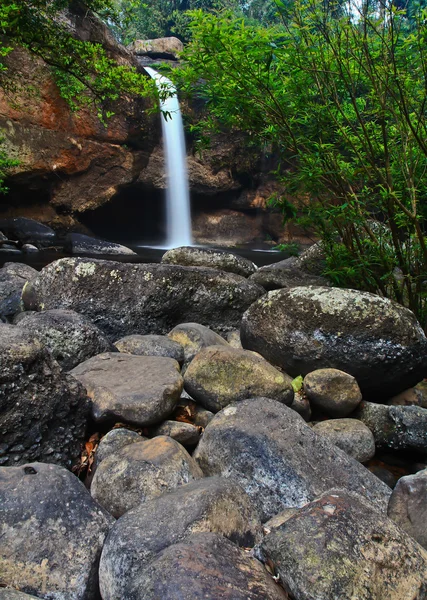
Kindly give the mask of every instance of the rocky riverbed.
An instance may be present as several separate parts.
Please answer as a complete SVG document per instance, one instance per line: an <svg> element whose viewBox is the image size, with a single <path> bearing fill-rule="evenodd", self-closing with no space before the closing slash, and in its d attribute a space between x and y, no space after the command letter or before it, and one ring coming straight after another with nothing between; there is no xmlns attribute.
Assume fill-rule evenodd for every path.
<svg viewBox="0 0 427 600"><path fill-rule="evenodd" d="M75 256L54 261L39 272L21 263L7 263L0 271L0 534L0 600L39 598L62 600L297 600L427 600L427 338L411 312L390 301L368 293L334 288L322 276L322 250L316 245L299 257L258 269L249 260L226 252L189 248L167 251L160 264L139 264Z"/></svg>

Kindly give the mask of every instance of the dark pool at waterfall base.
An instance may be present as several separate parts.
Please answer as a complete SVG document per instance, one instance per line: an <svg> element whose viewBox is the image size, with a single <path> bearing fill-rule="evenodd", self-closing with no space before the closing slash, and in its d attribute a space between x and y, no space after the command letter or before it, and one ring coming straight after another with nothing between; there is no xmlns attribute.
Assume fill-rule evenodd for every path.
<svg viewBox="0 0 427 600"><path fill-rule="evenodd" d="M7 262L18 262L27 264L39 270L48 264L61 258L74 256L76 255L67 254L62 251L57 251L53 249L45 249L33 254L0 252L0 267ZM91 255L81 254L78 256L87 256L93 259L108 260L121 262L144 263L159 263L166 250L165 248L144 246L131 244L125 244L137 254L135 255L101 255L103 254ZM228 251L253 261L258 267L274 263L289 257L289 253L262 248L258 249L250 248L231 248L208 246L196 246L199 247L214 248L224 251Z"/></svg>

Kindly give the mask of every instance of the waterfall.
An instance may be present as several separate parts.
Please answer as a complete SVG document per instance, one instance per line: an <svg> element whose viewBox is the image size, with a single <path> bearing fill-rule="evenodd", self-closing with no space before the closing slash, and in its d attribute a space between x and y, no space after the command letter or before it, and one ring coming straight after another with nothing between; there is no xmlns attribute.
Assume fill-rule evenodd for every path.
<svg viewBox="0 0 427 600"><path fill-rule="evenodd" d="M146 71L155 81L159 91L166 89L173 93L165 100L160 100L160 107L162 111L168 113L167 118L161 117L167 182L166 199L166 248L192 245L192 237L190 203L184 132L181 113L176 89L170 80L160 74L150 67L144 67Z"/></svg>

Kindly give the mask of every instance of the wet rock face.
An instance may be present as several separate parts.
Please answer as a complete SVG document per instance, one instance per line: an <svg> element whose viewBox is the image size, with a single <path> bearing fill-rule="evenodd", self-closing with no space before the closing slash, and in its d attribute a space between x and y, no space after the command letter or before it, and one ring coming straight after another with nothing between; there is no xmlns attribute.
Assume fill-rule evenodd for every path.
<svg viewBox="0 0 427 600"><path fill-rule="evenodd" d="M213 477L198 480L176 489L129 511L118 520L112 529L105 543L100 564L100 583L103 600L120 600L124 598L134 598L131 592L138 577L139 572L155 559L164 549L188 538L192 533L203 532L212 532L221 534L240 546L251 547L260 542L262 537L262 531L258 515L244 491L238 484L228 479Z"/></svg>
<svg viewBox="0 0 427 600"><path fill-rule="evenodd" d="M245 309L263 293L262 288L235 274L219 272L215 270L171 265L135 264L77 258L66 258L52 263L43 269L37 278L26 286L23 292L23 302L28 310L45 310L54 308L71 309L86 316L94 323L113 341L122 336L133 334L166 333L179 323L192 321L211 326L215 329L226 330L236 328Z"/></svg>
<svg viewBox="0 0 427 600"><path fill-rule="evenodd" d="M270 292L252 305L243 316L241 330L242 346L248 349L257 351L270 362L279 366L293 376L304 375L317 369L330 368L339 369L355 377L365 397L389 398L421 380L427 372L427 339L412 312L391 301L372 294L351 290L320 287L299 287L288 290L281 290Z"/></svg>
<svg viewBox="0 0 427 600"><path fill-rule="evenodd" d="M346 597L381 600L410 600L427 597L427 553L389 519L357 495L338 490L326 494L304 507L266 537L262 545L263 552L275 565L285 588L291 595L299 600L341 600Z"/></svg>
<svg viewBox="0 0 427 600"><path fill-rule="evenodd" d="M34 244L38 247L47 247L53 245L56 241L56 234L51 228L32 219L21 217L17 217L13 218L0 219L0 231L7 235L7 239L16 240L24 244L29 243Z"/></svg>
<svg viewBox="0 0 427 600"><path fill-rule="evenodd" d="M32 463L19 467L0 468L0 534L2 541L0 548L0 570L2 583L41 598L54 598L60 600L96 600L98 596L98 564L103 542L114 519L94 502L86 489L76 476L65 469L51 464Z"/></svg>
<svg viewBox="0 0 427 600"><path fill-rule="evenodd" d="M207 248L187 247L181 247L168 250L163 256L161 262L165 264L173 264L185 266L196 266L213 268L224 271L235 273L244 277L248 277L254 273L258 269L254 263L247 259L229 252Z"/></svg>
<svg viewBox="0 0 427 600"><path fill-rule="evenodd" d="M18 327L31 334L49 349L53 357L66 372L93 356L105 352L114 350L113 346L100 330L85 317L69 310L49 310L40 313L32 312L28 314L23 313L18 323Z"/></svg>
<svg viewBox="0 0 427 600"><path fill-rule="evenodd" d="M89 412L89 403L83 388L74 378L63 373L46 348L30 334L16 326L0 324L0 460L3 465L17 465L36 460L55 463L70 467L80 454L81 443L84 439Z"/></svg>
<svg viewBox="0 0 427 600"><path fill-rule="evenodd" d="M388 516L402 529L422 546L427 550L427 470L425 469L413 475L406 476L400 478L395 487L392 493L388 507Z"/></svg>
<svg viewBox="0 0 427 600"><path fill-rule="evenodd" d="M284 509L302 506L330 488L340 485L354 491L361 491L382 510L386 510L390 490L364 467L348 456L328 440L316 434L295 411L271 399L258 398L246 400L230 405L217 414L208 425L193 456L207 476L220 475L233 479L245 489L259 511L263 522L269 519Z"/></svg>

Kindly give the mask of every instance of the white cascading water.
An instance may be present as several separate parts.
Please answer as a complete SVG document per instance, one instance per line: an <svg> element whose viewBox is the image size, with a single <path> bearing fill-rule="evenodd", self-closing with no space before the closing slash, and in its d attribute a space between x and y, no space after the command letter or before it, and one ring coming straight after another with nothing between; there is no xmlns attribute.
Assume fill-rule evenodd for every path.
<svg viewBox="0 0 427 600"><path fill-rule="evenodd" d="M159 91L166 87L172 93L167 99L160 101L160 107L162 111L168 113L167 118L161 117L167 182L166 199L166 247L171 248L192 245L192 236L190 202L184 132L180 108L176 90L171 81L150 67L144 67L147 72L155 81Z"/></svg>

